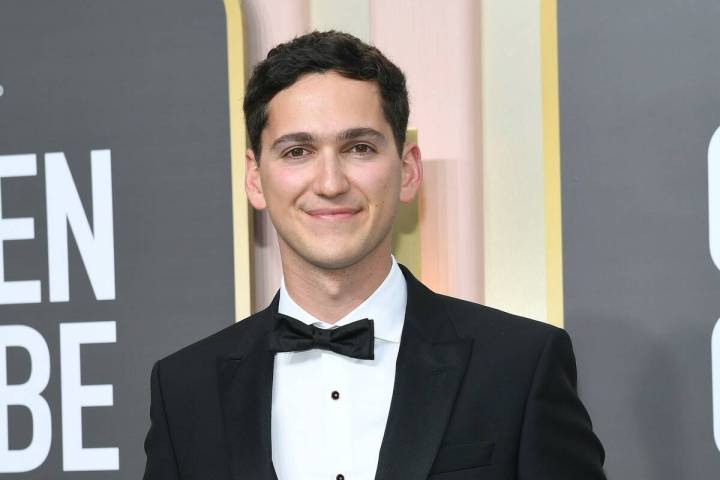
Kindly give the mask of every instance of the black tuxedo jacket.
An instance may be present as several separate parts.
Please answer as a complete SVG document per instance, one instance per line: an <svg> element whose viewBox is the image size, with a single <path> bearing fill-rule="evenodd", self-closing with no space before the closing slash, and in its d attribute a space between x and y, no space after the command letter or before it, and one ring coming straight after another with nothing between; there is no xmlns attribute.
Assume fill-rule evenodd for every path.
<svg viewBox="0 0 720 480"><path fill-rule="evenodd" d="M563 330L468 302L432 293L403 268L408 290L406 317L398 356L394 389L376 475L377 480L463 479L596 480L605 479L602 467L605 452L592 430L590 419L577 395L575 362L569 337ZM275 480L271 457L271 399L274 356L268 349L272 310L277 308L277 295L270 307L156 363L151 376L151 426L145 442L147 457L145 480ZM322 453L310 461L322 461Z"/></svg>

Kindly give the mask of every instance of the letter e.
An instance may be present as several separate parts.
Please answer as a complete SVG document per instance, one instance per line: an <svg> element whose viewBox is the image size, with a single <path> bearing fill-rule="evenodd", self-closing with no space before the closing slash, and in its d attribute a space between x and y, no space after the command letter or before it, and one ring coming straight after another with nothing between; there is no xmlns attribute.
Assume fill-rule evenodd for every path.
<svg viewBox="0 0 720 480"><path fill-rule="evenodd" d="M116 326L114 321L101 322L60 323L62 411L63 471L102 471L119 469L119 448L83 448L82 443L82 408L96 406L113 406L113 385L81 385L81 361L80 344L111 343L116 342Z"/></svg>
<svg viewBox="0 0 720 480"><path fill-rule="evenodd" d="M34 223L32 218L16 218L8 219L2 218L2 195L0 191L0 304L40 303L41 299L41 289L39 280L16 281L5 281L3 242L9 240L25 240L34 238ZM0 180L5 177L32 176L36 175L36 156L32 154L24 154L22 155L8 155L0 156Z"/></svg>

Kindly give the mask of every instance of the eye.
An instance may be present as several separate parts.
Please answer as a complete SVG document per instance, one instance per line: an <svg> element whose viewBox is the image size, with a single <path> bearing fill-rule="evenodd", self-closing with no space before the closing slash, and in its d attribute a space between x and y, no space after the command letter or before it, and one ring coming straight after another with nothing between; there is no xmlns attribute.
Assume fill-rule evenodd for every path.
<svg viewBox="0 0 720 480"><path fill-rule="evenodd" d="M307 151L305 148L301 147L294 147L292 148L286 152L284 156L292 158L302 158L305 154Z"/></svg>
<svg viewBox="0 0 720 480"><path fill-rule="evenodd" d="M358 154L365 155L369 154L375 151L370 145L361 143L359 144L354 145L350 148L350 152Z"/></svg>

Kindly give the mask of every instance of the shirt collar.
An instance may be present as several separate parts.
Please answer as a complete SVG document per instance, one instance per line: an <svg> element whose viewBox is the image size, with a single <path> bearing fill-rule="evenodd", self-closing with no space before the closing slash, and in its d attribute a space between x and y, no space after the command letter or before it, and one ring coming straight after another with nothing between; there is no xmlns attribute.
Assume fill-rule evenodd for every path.
<svg viewBox="0 0 720 480"><path fill-rule="evenodd" d="M292 299L287 291L283 276L281 282L278 309L279 313L293 317L306 324L324 328L335 328L365 318L372 319L374 323L374 336L379 339L396 343L400 342L404 321L407 299L407 288L405 280L395 258L391 255L392 261L391 268L387 276L377 289L364 301L349 313L333 325L319 320L307 312Z"/></svg>

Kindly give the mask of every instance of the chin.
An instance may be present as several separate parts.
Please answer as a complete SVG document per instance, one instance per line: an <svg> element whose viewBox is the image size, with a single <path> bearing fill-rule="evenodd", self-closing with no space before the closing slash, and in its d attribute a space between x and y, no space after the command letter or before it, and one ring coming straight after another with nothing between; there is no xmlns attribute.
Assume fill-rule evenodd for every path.
<svg viewBox="0 0 720 480"><path fill-rule="evenodd" d="M369 238L358 236L351 238L344 236L325 235L324 237L314 235L309 237L297 236L291 241L283 237L288 253L307 264L323 270L339 270L351 267L374 255L381 246L382 240L375 243Z"/></svg>
<svg viewBox="0 0 720 480"><path fill-rule="evenodd" d="M326 253L322 255L314 255L304 256L305 261L319 268L326 270L338 270L350 267L358 262L364 256L351 256L346 253L334 255L329 255Z"/></svg>
<svg viewBox="0 0 720 480"><path fill-rule="evenodd" d="M360 262L372 254L372 249L365 249L360 245L348 245L348 242L316 242L312 246L304 245L297 245L301 248L291 248L295 253L307 263L321 269L328 270L338 270L350 267Z"/></svg>

